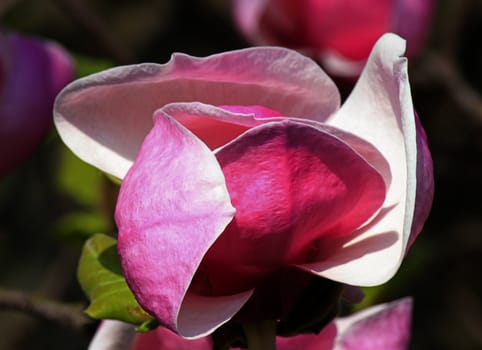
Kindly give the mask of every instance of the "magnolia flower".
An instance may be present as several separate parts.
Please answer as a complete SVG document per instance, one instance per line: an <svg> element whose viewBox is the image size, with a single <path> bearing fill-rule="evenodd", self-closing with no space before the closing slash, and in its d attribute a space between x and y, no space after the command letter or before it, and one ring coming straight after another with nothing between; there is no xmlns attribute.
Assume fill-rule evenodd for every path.
<svg viewBox="0 0 482 350"><path fill-rule="evenodd" d="M343 76L355 76L360 73L374 43L384 32L394 32L407 39L407 54L411 56L416 55L421 50L427 34L433 9L433 0L427 0L287 0L233 0L234 17L241 32L253 43L285 46L305 51L320 59L326 68L335 74Z"/></svg>
<svg viewBox="0 0 482 350"><path fill-rule="evenodd" d="M394 275L405 256L409 242L416 238L428 214L433 194L432 164L425 137L413 109L402 38L387 33L376 44L365 69L351 95L342 106L336 86L314 61L294 51L277 47L258 47L198 58L177 53L166 65L144 64L114 68L76 81L63 90L56 100L55 123L64 142L81 158L105 172L123 180L117 204L118 249L126 280L140 304L164 326L187 338L205 336L232 318L255 294L262 299L258 305L282 303L295 297L305 274L356 286L371 286L384 283Z"/></svg>
<svg viewBox="0 0 482 350"><path fill-rule="evenodd" d="M397 301L372 307L347 317L337 318L325 327L319 335L312 334L300 335L288 338L277 337L276 343L278 350L368 350L405 350L409 345L412 302L410 298L405 298ZM133 326L119 321L104 321L90 344L89 350L157 350L212 350L212 342L210 338L206 337L194 340L187 340L164 328L159 328L146 334L136 334Z"/></svg>
<svg viewBox="0 0 482 350"><path fill-rule="evenodd" d="M4 174L29 154L36 146L48 130L52 122L52 108L55 96L65 85L73 79L73 66L69 56L61 47L54 43L27 37L12 33L4 33L0 32L0 175Z"/></svg>

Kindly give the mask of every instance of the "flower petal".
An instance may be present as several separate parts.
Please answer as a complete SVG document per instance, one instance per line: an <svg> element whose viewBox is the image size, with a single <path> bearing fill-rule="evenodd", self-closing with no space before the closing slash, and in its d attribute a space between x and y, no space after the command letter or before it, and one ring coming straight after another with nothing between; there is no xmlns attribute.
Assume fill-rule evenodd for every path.
<svg viewBox="0 0 482 350"><path fill-rule="evenodd" d="M151 128L153 112L164 105L173 102L189 102L196 101L213 105L260 105L278 111L282 114L323 119L338 109L340 100L337 88L328 76L310 59L288 49L273 47L247 49L218 54L204 58L197 58L182 54L175 54L167 65L145 64L114 68L76 81L63 90L56 100L55 109L55 122L61 138L81 159L121 179L131 165L145 136Z"/></svg>
<svg viewBox="0 0 482 350"><path fill-rule="evenodd" d="M134 346L131 350L212 350L212 339L207 337L193 340L184 339L166 328L159 327L156 329L144 334L138 334Z"/></svg>
<svg viewBox="0 0 482 350"><path fill-rule="evenodd" d="M137 334L133 325L115 320L105 320L100 325L87 350L126 350L130 349Z"/></svg>
<svg viewBox="0 0 482 350"><path fill-rule="evenodd" d="M261 118L274 116L280 114L278 112L261 106L214 106L197 102L183 102L179 103L173 103L166 105L159 110L160 113L167 113L187 128L204 142L212 149L217 148L229 142L250 128L262 123Z"/></svg>
<svg viewBox="0 0 482 350"><path fill-rule="evenodd" d="M406 350L410 339L410 334L412 303L412 298L405 298L393 302L374 306L362 311L347 317L337 318L324 328L320 334L316 335L300 335L288 338L277 337L277 350L296 350L300 349L309 350Z"/></svg>
<svg viewBox="0 0 482 350"><path fill-rule="evenodd" d="M223 169L232 203L236 210L235 218L210 249L202 265L207 268L211 285L215 294L228 294L247 289L256 284L256 280L286 265L320 260L330 253L332 240L351 233L366 221L380 208L385 196L385 185L383 179L377 171L344 142L332 135L309 125L291 120L277 121L253 128L217 152L217 158Z"/></svg>
<svg viewBox="0 0 482 350"><path fill-rule="evenodd" d="M185 307L194 310L182 317L179 313L187 290L202 258L207 250L222 232L234 215L221 169L213 154L199 139L166 114L157 113L154 127L146 138L136 161L122 183L116 209L116 219L119 229L118 248L127 282L141 305L167 327L187 337L200 336L227 321L244 303L251 293L233 296L228 300L217 300L223 306L202 314L195 312L207 303L203 300L187 299Z"/></svg>
<svg viewBox="0 0 482 350"><path fill-rule="evenodd" d="M391 278L398 268L405 253L411 229L414 212L416 187L417 147L415 120L407 74L406 59L401 56L404 50L404 40L393 34L387 34L380 39L375 46L365 69L354 90L340 110L327 123L357 135L374 145L389 163L391 169L392 181L385 200L384 209L370 224L344 243L330 258L319 264L311 266L312 271L330 279L354 285L374 285L382 283ZM379 246L376 252L367 250L375 246Z"/></svg>
<svg viewBox="0 0 482 350"><path fill-rule="evenodd" d="M326 326L325 326L319 334L304 334L286 338L277 336L276 342L277 350L333 350L337 334L336 324L333 321Z"/></svg>
<svg viewBox="0 0 482 350"><path fill-rule="evenodd" d="M389 303L375 306L349 317L336 319L336 323L338 331L338 337L337 342L342 350L403 350L407 349L410 338L412 303L412 298L406 298Z"/></svg>
<svg viewBox="0 0 482 350"><path fill-rule="evenodd" d="M430 152L428 146L428 141L424 130L417 115L416 116L417 140L417 185L415 206L412 227L408 243L409 248L421 231L430 211L432 205L434 192L433 164Z"/></svg>

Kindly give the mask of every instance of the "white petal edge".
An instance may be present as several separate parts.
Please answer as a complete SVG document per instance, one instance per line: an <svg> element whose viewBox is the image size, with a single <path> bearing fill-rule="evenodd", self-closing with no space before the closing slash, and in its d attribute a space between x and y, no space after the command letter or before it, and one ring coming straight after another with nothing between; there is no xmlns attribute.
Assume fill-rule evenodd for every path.
<svg viewBox="0 0 482 350"><path fill-rule="evenodd" d="M54 107L54 122L62 140L78 157L103 171L122 179L131 165L145 137L153 125L152 118L154 111L169 103L176 102L199 102L214 105L260 105L276 110L285 115L307 118L325 119L339 108L340 100L338 91L332 80L310 59L292 50L278 47L256 47L222 53L203 58L193 57L183 54L174 54L167 64L148 63L114 68L77 80L66 87L57 97Z"/></svg>
<svg viewBox="0 0 482 350"><path fill-rule="evenodd" d="M88 348L88 350L129 350L134 342L137 333L133 325L123 322L115 320L106 320L101 323Z"/></svg>
<svg viewBox="0 0 482 350"><path fill-rule="evenodd" d="M245 292L233 295L217 297L205 297L188 293L184 299L177 318L177 328L180 335L187 339L197 339L208 335L227 322L241 309L251 296L254 290L250 290Z"/></svg>
<svg viewBox="0 0 482 350"><path fill-rule="evenodd" d="M405 41L397 35L388 33L381 37L375 46L364 70L352 93L340 110L327 121L328 124L350 132L366 140L377 147L390 164L392 176L392 183L388 191L383 210L369 225L362 229L345 242L342 248L323 262L302 266L307 270L323 277L351 285L370 286L382 284L391 278L397 271L404 256L411 228L415 206L417 153L415 119L407 71L407 60L402 56L405 49ZM376 243L380 248L370 250Z"/></svg>

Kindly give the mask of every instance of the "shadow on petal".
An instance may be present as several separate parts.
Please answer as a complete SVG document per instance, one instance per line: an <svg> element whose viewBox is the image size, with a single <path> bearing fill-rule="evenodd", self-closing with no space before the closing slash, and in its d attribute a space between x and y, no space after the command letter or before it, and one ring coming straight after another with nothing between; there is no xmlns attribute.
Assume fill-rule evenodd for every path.
<svg viewBox="0 0 482 350"><path fill-rule="evenodd" d="M317 262L296 265L304 269L319 271L325 270L345 264L361 258L367 255L386 249L390 247L400 240L400 236L397 232L391 231L369 236L359 241L350 243L337 247L331 242L322 247L322 256L315 257L313 260L317 260ZM325 244L321 239L319 245ZM330 252L328 256L324 255L328 251Z"/></svg>

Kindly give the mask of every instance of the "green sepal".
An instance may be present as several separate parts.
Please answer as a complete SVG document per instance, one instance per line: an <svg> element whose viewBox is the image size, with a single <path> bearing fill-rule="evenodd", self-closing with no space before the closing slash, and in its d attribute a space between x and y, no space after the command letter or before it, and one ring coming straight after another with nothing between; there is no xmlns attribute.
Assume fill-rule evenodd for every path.
<svg viewBox="0 0 482 350"><path fill-rule="evenodd" d="M144 322L136 328L136 331L140 333L145 333L155 329L156 328L160 326L159 322L155 319L151 319Z"/></svg>
<svg viewBox="0 0 482 350"><path fill-rule="evenodd" d="M154 329L155 322L154 318L150 315L140 306L129 288L123 275L117 250L117 241L113 238L104 234L96 234L86 241L82 251L78 267L77 275L80 285L90 301L90 306L84 311L91 317L97 319L115 319L136 325L143 330L149 330Z"/></svg>
<svg viewBox="0 0 482 350"><path fill-rule="evenodd" d="M116 177L115 176L108 173L104 173L104 174L108 180L109 180L114 184L120 186L122 182L122 180Z"/></svg>

